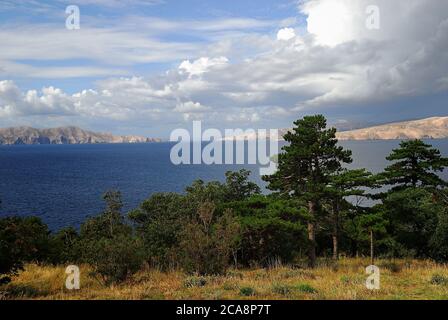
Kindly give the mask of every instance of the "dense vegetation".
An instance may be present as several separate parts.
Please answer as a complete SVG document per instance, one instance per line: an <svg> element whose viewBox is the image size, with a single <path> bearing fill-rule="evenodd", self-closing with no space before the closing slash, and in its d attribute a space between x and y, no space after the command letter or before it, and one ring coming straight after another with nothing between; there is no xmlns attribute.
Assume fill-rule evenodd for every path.
<svg viewBox="0 0 448 320"><path fill-rule="evenodd" d="M191 274L204 275L223 274L230 267L272 266L279 263L301 265L305 263L314 269L318 257L328 257L337 260L340 255L353 256L402 257L428 258L443 262L448 262L448 198L447 183L438 176L448 165L448 159L442 157L439 151L419 140L405 141L387 159L391 163L382 173L373 174L364 169L348 170L344 165L352 162L351 151L343 149L337 142L335 129L328 129L324 117L319 115L306 117L294 123L294 129L284 137L288 143L278 158L278 170L275 175L264 177L272 194L262 195L260 188L249 180L250 171L227 172L225 183L196 181L181 194L171 193L154 194L136 209L124 215L120 191L109 191L104 195L105 209L103 213L84 222L79 231L69 228L53 233L36 217L11 217L0 219L0 282L6 282L28 262L52 264L88 264L96 277L106 284L121 282L146 265L160 270L181 269Z"/></svg>

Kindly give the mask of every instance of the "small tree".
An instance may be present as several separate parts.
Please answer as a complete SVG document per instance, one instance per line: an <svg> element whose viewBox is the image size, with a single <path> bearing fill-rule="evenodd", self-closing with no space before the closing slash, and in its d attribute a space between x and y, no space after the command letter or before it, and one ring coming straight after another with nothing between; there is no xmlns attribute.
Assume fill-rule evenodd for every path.
<svg viewBox="0 0 448 320"><path fill-rule="evenodd" d="M226 185L225 183L226 191L226 201L241 201L247 199L253 195L260 194L261 192L260 187L256 184L249 181L250 171L243 169L237 172L228 171L226 174Z"/></svg>
<svg viewBox="0 0 448 320"><path fill-rule="evenodd" d="M189 222L185 227L182 233L178 251L180 257L181 265L187 272L199 274L221 274L225 272L229 265L232 252L237 247L240 237L240 227L232 212L228 210L220 217L215 217L215 205L209 202L205 202L199 207L196 218Z"/></svg>
<svg viewBox="0 0 448 320"><path fill-rule="evenodd" d="M388 241L387 236L387 231L388 221L380 207L377 206L373 208L358 208L349 211L350 217L343 222L343 230L345 235L351 242L352 247L351 248L353 255L357 256L362 253L370 255L372 262L374 258L376 248Z"/></svg>
<svg viewBox="0 0 448 320"><path fill-rule="evenodd" d="M186 196L173 193L159 193L153 195L142 203L139 208L129 213L129 218L136 226L137 234L141 238L144 245L145 253L145 259L149 264L158 268L165 269L175 266L180 262L173 256L173 252L179 243L180 235L187 221L196 215L197 205Z"/></svg>
<svg viewBox="0 0 448 320"><path fill-rule="evenodd" d="M123 282L130 276L137 272L142 267L143 257L142 246L138 239L125 234L118 234L110 238L102 237L93 242L94 241L87 242L84 248L85 252L85 261L91 265L94 270L94 274L100 276L103 282L107 285Z"/></svg>
<svg viewBox="0 0 448 320"><path fill-rule="evenodd" d="M386 217L389 222L388 231L393 240L392 254L404 256L403 255L423 257L428 257L429 253L429 242L436 230L438 222L438 215L443 209L443 205L439 202L435 200L433 193L423 188L409 188L404 189L391 192L384 198L380 209L385 212Z"/></svg>
<svg viewBox="0 0 448 320"><path fill-rule="evenodd" d="M143 260L142 247L140 241L134 237L132 228L126 224L121 212L122 207L121 194L115 191L109 191L103 197L106 202L106 209L102 215L87 220L81 227L80 238L80 248L82 255L82 260L90 264L94 268L94 273L100 276L107 285L123 281L129 276L136 272L141 267Z"/></svg>
<svg viewBox="0 0 448 320"><path fill-rule="evenodd" d="M306 205L290 199L284 199L271 195L267 196L261 195L257 195L243 201L229 203L227 206L233 210L239 219L241 226L241 246L238 252L239 262L246 266L268 266L275 262L290 263L303 252L306 252L307 244L306 239L306 223L308 215Z"/></svg>
<svg viewBox="0 0 448 320"><path fill-rule="evenodd" d="M51 254L50 261L55 264L68 263L76 263L81 260L81 257L79 245L79 236L76 230L71 227L60 229L57 233L56 233L51 236Z"/></svg>

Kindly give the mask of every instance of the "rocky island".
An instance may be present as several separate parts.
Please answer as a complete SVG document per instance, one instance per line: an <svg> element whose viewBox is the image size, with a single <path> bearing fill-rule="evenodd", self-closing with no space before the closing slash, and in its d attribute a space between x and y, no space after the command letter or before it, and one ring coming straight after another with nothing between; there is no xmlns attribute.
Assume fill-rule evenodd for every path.
<svg viewBox="0 0 448 320"><path fill-rule="evenodd" d="M29 145L42 144L96 144L119 143L142 143L161 142L160 139L131 135L125 136L117 136L110 133L100 133L89 131L87 131L77 127L66 127L43 129L39 129L28 127L13 127L0 129L0 145L10 145L25 144Z"/></svg>

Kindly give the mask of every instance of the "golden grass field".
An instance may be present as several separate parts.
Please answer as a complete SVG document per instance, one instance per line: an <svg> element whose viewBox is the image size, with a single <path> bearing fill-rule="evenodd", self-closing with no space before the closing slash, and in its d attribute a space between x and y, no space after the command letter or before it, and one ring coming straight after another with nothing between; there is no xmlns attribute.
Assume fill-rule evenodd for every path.
<svg viewBox="0 0 448 320"><path fill-rule="evenodd" d="M313 270L282 267L267 269L239 270L230 270L226 276L193 277L177 271L165 273L154 270L143 270L123 284L107 287L90 275L88 266L81 266L81 289L72 291L65 289L65 267L60 267L29 265L7 285L0 287L0 299L130 299L134 300L147 299L151 300L168 299L172 300L185 299L213 300L218 299L254 299L258 300L271 299L285 300L289 299L298 300L322 299L341 300L392 299L448 299L448 267L428 261L402 260L379 260L376 264L381 269L381 289L376 291L368 290L365 285L366 278L365 267L369 265L368 259L342 259L337 263L321 263L319 267Z"/></svg>

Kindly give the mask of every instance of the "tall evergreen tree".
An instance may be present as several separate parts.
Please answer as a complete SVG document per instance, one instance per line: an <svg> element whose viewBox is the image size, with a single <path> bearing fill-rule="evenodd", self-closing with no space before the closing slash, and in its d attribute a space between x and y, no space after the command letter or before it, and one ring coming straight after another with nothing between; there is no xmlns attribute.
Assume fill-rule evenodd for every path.
<svg viewBox="0 0 448 320"><path fill-rule="evenodd" d="M448 186L447 182L441 179L437 174L443 171L448 165L448 158L442 157L440 151L425 143L421 140L412 140L408 141L404 141L400 143L400 148L394 149L390 155L385 159L395 162L387 167L384 172L380 175L383 179L384 184L393 186L392 191L397 190L401 190L410 187L435 187Z"/></svg>
<svg viewBox="0 0 448 320"><path fill-rule="evenodd" d="M320 202L327 194L326 189L333 174L342 168L342 163L352 163L351 152L337 145L336 132L334 128L328 129L325 117L321 115L307 116L295 122L293 130L283 137L287 143L278 159L278 171L273 175L263 177L269 184L268 188L284 195L305 200L308 204L309 217L308 228L309 252L309 266L314 268L316 260L316 229L317 215L320 210Z"/></svg>
<svg viewBox="0 0 448 320"><path fill-rule="evenodd" d="M436 201L437 197L448 184L439 175L448 165L448 158L442 157L440 151L425 143L421 140L402 141L399 148L392 151L386 160L393 161L379 176L383 185L392 186L382 197L382 206L390 223L388 228L388 232L393 240L393 245L390 250L395 255L414 255L427 258L429 251L429 244L431 236L436 232L438 214L441 210L441 204Z"/></svg>

